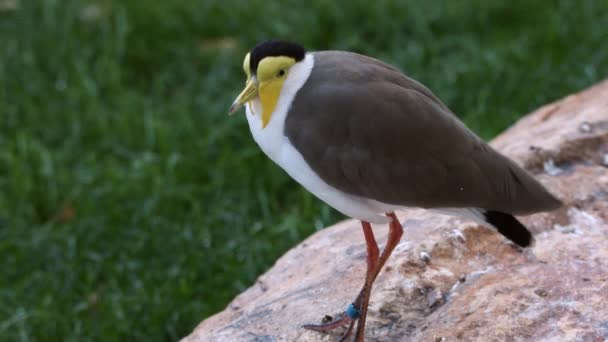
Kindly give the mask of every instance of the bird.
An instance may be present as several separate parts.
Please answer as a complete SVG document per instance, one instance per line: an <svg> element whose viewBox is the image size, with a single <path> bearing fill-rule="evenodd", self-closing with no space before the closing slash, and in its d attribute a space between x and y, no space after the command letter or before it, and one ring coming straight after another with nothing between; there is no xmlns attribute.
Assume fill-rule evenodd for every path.
<svg viewBox="0 0 608 342"><path fill-rule="evenodd" d="M344 311L329 322L302 325L306 329L321 332L346 329L338 341L344 341L352 335L354 324L358 321L354 341L364 341L367 312L373 283L403 235L403 228L394 212L401 209L417 207L472 220L499 233L518 246L527 247L533 243L533 235L515 216L557 209L563 204L528 172L490 146L465 125L447 106L424 85L404 74L396 67L371 57L349 51L308 51L300 44L284 40L267 40L259 43L246 54L243 62L246 84L229 109L230 115L245 105L246 118L253 138L264 154L312 194L346 216L360 221L366 244L366 273L361 290ZM389 232L384 248L380 253L371 224L387 224Z"/></svg>

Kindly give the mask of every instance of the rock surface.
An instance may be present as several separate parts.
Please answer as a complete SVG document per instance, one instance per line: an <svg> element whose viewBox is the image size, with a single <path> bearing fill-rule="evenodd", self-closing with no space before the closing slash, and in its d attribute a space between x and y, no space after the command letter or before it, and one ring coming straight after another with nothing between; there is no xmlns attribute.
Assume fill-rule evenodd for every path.
<svg viewBox="0 0 608 342"><path fill-rule="evenodd" d="M525 117L493 141L492 145L530 170L566 204L556 212L533 215L521 218L536 234L536 246L522 252L493 231L469 222L418 209L403 211L399 216L405 228L404 237L374 285L366 329L366 341L585 341L596 342L608 340L608 80L585 91L544 107ZM233 300L225 310L203 321L185 341L335 341L337 336L306 331L299 327L305 323L317 323L326 315L339 313L351 302L362 284L365 270L365 244L359 222L347 221L318 232L287 253L250 288ZM375 232L380 245L386 240L387 226L375 225Z"/></svg>

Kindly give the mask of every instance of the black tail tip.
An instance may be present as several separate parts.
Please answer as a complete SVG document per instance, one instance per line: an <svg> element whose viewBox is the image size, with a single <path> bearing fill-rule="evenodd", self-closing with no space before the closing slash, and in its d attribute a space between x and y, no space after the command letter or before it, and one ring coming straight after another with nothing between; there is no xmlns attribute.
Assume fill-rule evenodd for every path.
<svg viewBox="0 0 608 342"><path fill-rule="evenodd" d="M527 247L533 245L534 239L530 231L519 221L512 215L507 213L489 210L484 213L485 221L494 227L498 230L497 231L516 244L522 247Z"/></svg>

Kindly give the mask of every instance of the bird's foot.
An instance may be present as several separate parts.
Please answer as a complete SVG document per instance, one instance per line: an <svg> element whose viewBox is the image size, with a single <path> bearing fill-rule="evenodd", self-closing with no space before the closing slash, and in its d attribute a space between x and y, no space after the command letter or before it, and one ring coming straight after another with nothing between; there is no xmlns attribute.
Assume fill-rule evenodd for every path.
<svg viewBox="0 0 608 342"><path fill-rule="evenodd" d="M326 332L334 330L342 327L347 325L347 329L339 339L338 342L345 341L350 335L352 331L355 321L360 317L360 313L358 309L352 303L344 313L337 315L337 317L333 318L330 316L326 316L323 320L324 322L320 324L308 324L301 326L305 329L320 332Z"/></svg>
<svg viewBox="0 0 608 342"><path fill-rule="evenodd" d="M325 316L323 323L319 324L307 324L302 326L302 328L315 331L322 332L327 332L332 330L337 329L355 321L349 317L345 314L339 314L336 318L332 318L329 316Z"/></svg>

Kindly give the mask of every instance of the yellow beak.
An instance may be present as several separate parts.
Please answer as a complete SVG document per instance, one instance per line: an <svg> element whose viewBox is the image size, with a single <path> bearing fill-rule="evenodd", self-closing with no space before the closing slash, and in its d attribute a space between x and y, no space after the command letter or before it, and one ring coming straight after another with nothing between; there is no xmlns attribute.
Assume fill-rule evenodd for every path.
<svg viewBox="0 0 608 342"><path fill-rule="evenodd" d="M229 110L229 114L232 114L238 110L242 106L246 103L250 101L258 95L258 88L256 82L251 77L247 82L245 87L243 91L239 95L233 103Z"/></svg>

